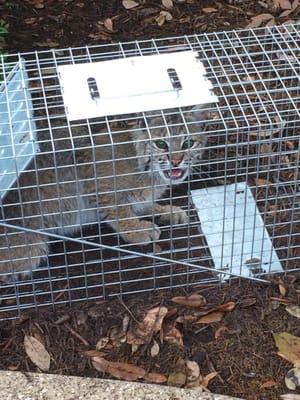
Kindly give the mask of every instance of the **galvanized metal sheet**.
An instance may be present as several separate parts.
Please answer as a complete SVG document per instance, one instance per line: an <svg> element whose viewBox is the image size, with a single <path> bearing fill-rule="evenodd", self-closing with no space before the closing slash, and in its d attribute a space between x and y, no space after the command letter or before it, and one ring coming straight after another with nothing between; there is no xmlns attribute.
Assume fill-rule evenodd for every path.
<svg viewBox="0 0 300 400"><path fill-rule="evenodd" d="M275 271L282 272L282 267L265 226L249 186L244 182L239 183L221 186L210 187L191 191L192 200L197 210L201 225L201 229L204 234L216 268L217 270L231 272L246 277L255 276ZM220 274L221 279L226 279L225 275Z"/></svg>
<svg viewBox="0 0 300 400"><path fill-rule="evenodd" d="M205 78L205 70L203 65L197 58L197 51L185 51L165 54L158 54L147 56L130 57L122 59L80 64L59 66L58 70L63 96L66 113L69 120L74 120L113 115L132 113L185 106L189 106L201 104L214 103L218 101L217 97L211 92L212 86L210 81Z"/></svg>

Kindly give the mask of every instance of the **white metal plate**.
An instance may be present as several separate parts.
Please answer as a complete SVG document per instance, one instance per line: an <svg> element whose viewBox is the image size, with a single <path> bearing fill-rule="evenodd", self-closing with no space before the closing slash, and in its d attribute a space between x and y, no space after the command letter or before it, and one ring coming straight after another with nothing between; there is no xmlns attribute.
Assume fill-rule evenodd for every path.
<svg viewBox="0 0 300 400"><path fill-rule="evenodd" d="M203 65L197 58L197 52L191 51L186 51L165 54L131 57L115 60L58 66L58 71L67 117L70 121L74 120L163 109L212 103L218 102L218 98L213 94L211 82L205 78L205 70ZM181 89L174 89L168 73L169 68L175 69L181 85ZM88 78L93 78L98 86L99 97L94 99L91 95L88 83Z"/></svg>
<svg viewBox="0 0 300 400"><path fill-rule="evenodd" d="M205 188L191 191L191 197L197 211L201 225L201 229L204 234L212 256L216 269L234 273L246 277L255 276L270 272L282 272L282 267L265 226L250 189L245 182L235 184ZM228 275L220 274L221 279L228 279Z"/></svg>
<svg viewBox="0 0 300 400"><path fill-rule="evenodd" d="M27 166L34 156L38 149L36 138L36 127L33 120L31 95L28 89L28 76L22 60L11 70L2 86L0 86L0 199L4 197L7 191L15 182L18 176Z"/></svg>

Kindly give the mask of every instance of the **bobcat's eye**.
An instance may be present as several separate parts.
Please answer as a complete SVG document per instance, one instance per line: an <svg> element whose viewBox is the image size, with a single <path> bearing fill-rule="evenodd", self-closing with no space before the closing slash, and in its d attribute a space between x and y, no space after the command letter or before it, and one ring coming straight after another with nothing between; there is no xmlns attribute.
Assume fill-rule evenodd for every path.
<svg viewBox="0 0 300 400"><path fill-rule="evenodd" d="M160 149L162 149L167 150L168 148L168 144L163 140L157 140L154 142L156 146Z"/></svg>
<svg viewBox="0 0 300 400"><path fill-rule="evenodd" d="M182 147L183 150L185 150L189 148L194 147L192 146L196 143L195 142L192 138L188 138L190 139L187 139L183 142Z"/></svg>

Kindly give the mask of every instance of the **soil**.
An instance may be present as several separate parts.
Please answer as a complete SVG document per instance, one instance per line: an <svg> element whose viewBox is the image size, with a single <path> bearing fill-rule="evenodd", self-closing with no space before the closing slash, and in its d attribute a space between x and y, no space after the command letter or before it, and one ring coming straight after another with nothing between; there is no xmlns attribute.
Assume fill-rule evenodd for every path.
<svg viewBox="0 0 300 400"><path fill-rule="evenodd" d="M122 299L115 298L106 302L98 300L56 307L55 311L45 308L30 313L24 312L20 319L0 322L0 368L27 372L39 370L26 354L24 346L24 335L32 335L44 344L51 357L50 373L97 377L112 377L96 370L85 351L94 350L99 339L108 336L109 342L101 351L106 360L130 363L142 367L147 371L156 372L167 377L177 372L186 373L186 360L193 360L199 364L202 377L217 370L218 375L209 382L208 387L213 392L251 399L277 399L282 394L288 392L283 379L292 365L277 355L277 350L272 334L282 332L300 336L300 321L286 312L285 305L300 303L300 274L290 274L279 286L277 277L269 286L247 282L235 282L228 284L193 287L193 291L202 294L208 302L204 308L199 307L195 310L187 307L174 305L171 297L188 294L181 289L126 296ZM300 14L299 5L288 14L274 1L221 1L199 0L173 1L173 7L169 9L163 6L161 1L140 1L140 6L126 10L121 1L107 0L99 1L63 0L0 1L1 20L7 27L8 33L0 43L4 51L11 52L96 44L227 30L246 27L256 17L262 14L270 14L270 18L255 23L261 25L296 21ZM175 320L180 316L184 323L176 322L176 326L183 341L183 345L166 341L160 333L150 333L146 343L136 348L128 343L119 333L126 315L129 331L134 330L137 320L141 322L149 310L157 305L166 306L170 315L166 320L175 326ZM235 308L223 315L221 321L201 324L189 317L227 302L234 302ZM160 351L155 357L150 354L154 339L159 343Z"/></svg>

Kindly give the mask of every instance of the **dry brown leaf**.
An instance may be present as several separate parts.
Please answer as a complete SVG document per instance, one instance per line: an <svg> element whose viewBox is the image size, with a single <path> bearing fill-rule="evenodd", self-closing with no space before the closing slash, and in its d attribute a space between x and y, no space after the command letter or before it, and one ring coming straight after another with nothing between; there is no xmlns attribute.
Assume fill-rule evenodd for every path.
<svg viewBox="0 0 300 400"><path fill-rule="evenodd" d="M212 323L221 321L224 315L224 312L218 311L214 311L200 318L197 322L199 324L210 324Z"/></svg>
<svg viewBox="0 0 300 400"><path fill-rule="evenodd" d="M196 293L189 296L183 297L185 296L181 296L175 297L171 299L172 301L173 302L177 304L182 305L189 307L200 307L206 304L206 299L201 295Z"/></svg>
<svg viewBox="0 0 300 400"><path fill-rule="evenodd" d="M183 346L183 338L181 332L174 326L171 327L166 329L163 336L163 340L170 343L180 345L178 346Z"/></svg>
<svg viewBox="0 0 300 400"><path fill-rule="evenodd" d="M196 380L199 378L200 374L200 369L198 363L194 361L187 360L186 362L187 370L188 368L188 373L187 380L191 382Z"/></svg>
<svg viewBox="0 0 300 400"><path fill-rule="evenodd" d="M247 25L247 28L255 28L261 26L263 23L264 22L271 20L273 17L273 15L267 13L263 13L251 18L251 22Z"/></svg>
<svg viewBox="0 0 300 400"><path fill-rule="evenodd" d="M145 344L146 338L141 338L139 337L131 331L129 331L128 333L127 331L126 339L127 343L134 346L138 346L144 344Z"/></svg>
<svg viewBox="0 0 300 400"><path fill-rule="evenodd" d="M112 32L114 31L113 24L113 22L111 18L106 18L108 19L105 19L103 23L105 28L109 31Z"/></svg>
<svg viewBox="0 0 300 400"><path fill-rule="evenodd" d="M110 362L108 368L108 373L109 373L113 376L118 379L122 379L130 381L134 381L142 378L146 375L146 371L142 368L136 366L132 364L123 363L119 362Z"/></svg>
<svg viewBox="0 0 300 400"><path fill-rule="evenodd" d="M140 5L138 4L140 3L138 3L133 0L123 0L122 3L124 7L124 8L128 9L132 9Z"/></svg>
<svg viewBox="0 0 300 400"><path fill-rule="evenodd" d="M159 26L161 26L165 23L166 19L164 15L160 14L155 18L155 20Z"/></svg>
<svg viewBox="0 0 300 400"><path fill-rule="evenodd" d="M220 305L216 307L215 307L213 311L219 311L230 312L235 308L236 304L233 302L227 302L229 303L225 303Z"/></svg>
<svg viewBox="0 0 300 400"><path fill-rule="evenodd" d="M162 0L162 4L165 8L169 9L173 8L173 1L171 0Z"/></svg>
<svg viewBox="0 0 300 400"><path fill-rule="evenodd" d="M145 380L152 383L161 384L167 382L167 377L164 375L156 373L148 373L142 378Z"/></svg>
<svg viewBox="0 0 300 400"><path fill-rule="evenodd" d="M211 7L205 7L207 8L203 8L202 11L205 13L213 13L218 12L218 9Z"/></svg>
<svg viewBox="0 0 300 400"><path fill-rule="evenodd" d="M294 0L292 4L292 9L293 11L297 9L296 8L300 5L300 0Z"/></svg>
<svg viewBox="0 0 300 400"><path fill-rule="evenodd" d="M224 326L221 327L216 330L214 335L215 339L221 338L220 337L224 334L222 333L228 332L228 328Z"/></svg>
<svg viewBox="0 0 300 400"><path fill-rule="evenodd" d="M148 340L150 336L155 334L161 330L163 321L168 312L168 308L158 306L148 311L142 323L134 330L127 332L126 339L127 343L133 345L139 345L143 344Z"/></svg>
<svg viewBox="0 0 300 400"><path fill-rule="evenodd" d="M50 356L44 345L33 336L27 335L25 335L24 340L24 345L25 351L27 355L35 365L43 371L49 371L50 367Z"/></svg>
<svg viewBox="0 0 300 400"><path fill-rule="evenodd" d="M109 338L108 337L104 337L100 339L99 339L96 344L96 350L100 350L106 347L109 342Z"/></svg>
<svg viewBox="0 0 300 400"><path fill-rule="evenodd" d="M94 368L101 372L109 373L113 376L118 379L122 379L130 381L134 381L142 378L146 375L146 371L142 368L134 365L120 362L114 362L108 361L103 358L99 357L92 357L92 364Z"/></svg>
<svg viewBox="0 0 300 400"><path fill-rule="evenodd" d="M248 298L241 300L240 305L241 308L246 308L251 306L255 304L256 304L257 301L256 298L252 297L254 298L249 297L251 298Z"/></svg>
<svg viewBox="0 0 300 400"><path fill-rule="evenodd" d="M291 315L299 319L300 319L300 306L294 305L290 305L286 307L286 311Z"/></svg>
<svg viewBox="0 0 300 400"><path fill-rule="evenodd" d="M88 351L83 351L82 354L88 357L102 357L106 356L106 353L105 352L101 352L96 350L86 350Z"/></svg>
<svg viewBox="0 0 300 400"><path fill-rule="evenodd" d="M277 382L276 382L273 380L269 380L265 382L260 386L262 389L266 389L276 387L278 386Z"/></svg>
<svg viewBox="0 0 300 400"><path fill-rule="evenodd" d="M48 41L42 42L35 42L35 44L39 47L50 47L50 48L54 47L58 47L59 45L59 43L50 39L46 40Z"/></svg>
<svg viewBox="0 0 300 400"><path fill-rule="evenodd" d="M169 386L181 387L185 385L186 381L187 378L185 374L181 372L177 372L175 373L171 373L168 378L168 382L167 380Z"/></svg>
<svg viewBox="0 0 300 400"><path fill-rule="evenodd" d="M277 3L278 1L280 7L282 8L280 9L287 10L292 8L292 5L290 1L288 0L277 0Z"/></svg>
<svg viewBox="0 0 300 400"><path fill-rule="evenodd" d="M284 283L280 277L278 283L278 288L281 296L285 297L287 293L287 288L285 284Z"/></svg>
<svg viewBox="0 0 300 400"><path fill-rule="evenodd" d="M295 365L299 363L300 363L300 338L292 335L286 332L281 332L283 333L279 333L273 334L274 339L277 347L279 351L278 355L279 355L289 361Z"/></svg>
<svg viewBox="0 0 300 400"><path fill-rule="evenodd" d="M292 9L287 9L283 11L279 16L279 18L285 17L291 14L293 11Z"/></svg>
<svg viewBox="0 0 300 400"><path fill-rule="evenodd" d="M153 344L150 350L151 357L154 357L158 355L160 350L159 344L158 344L154 339Z"/></svg>
<svg viewBox="0 0 300 400"><path fill-rule="evenodd" d="M97 371L104 372L104 373L108 372L108 369L109 361L105 360L103 357L99 357L95 356L97 357L92 357L91 361L93 366Z"/></svg>
<svg viewBox="0 0 300 400"><path fill-rule="evenodd" d="M300 400L300 394L297 394L290 393L286 394L282 395L281 394L280 399L287 400Z"/></svg>
<svg viewBox="0 0 300 400"><path fill-rule="evenodd" d="M207 388L211 380L215 378L218 374L218 372L212 372L210 373L204 377L203 377L201 381L200 382L202 387Z"/></svg>
<svg viewBox="0 0 300 400"><path fill-rule="evenodd" d="M162 324L164 319L168 312L168 310L166 307L162 307L158 306L148 311L141 325L138 329L138 332L146 336L147 336L151 334L155 334L161 330Z"/></svg>

